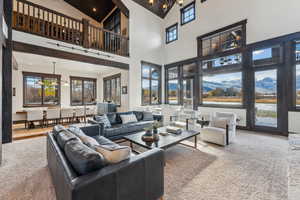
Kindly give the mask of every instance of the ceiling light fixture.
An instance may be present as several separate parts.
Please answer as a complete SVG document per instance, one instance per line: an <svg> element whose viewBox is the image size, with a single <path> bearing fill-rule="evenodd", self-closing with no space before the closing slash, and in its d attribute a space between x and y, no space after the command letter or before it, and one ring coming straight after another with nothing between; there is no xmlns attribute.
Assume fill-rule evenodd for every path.
<svg viewBox="0 0 300 200"><path fill-rule="evenodd" d="M95 11L96 13L97 9L95 7L92 9L94 13Z"/></svg>
<svg viewBox="0 0 300 200"><path fill-rule="evenodd" d="M160 0L156 0L157 4L158 3L162 3L162 8L165 12L174 4L174 1L176 2L175 3L179 5L180 7L184 4L184 0ZM154 2L155 0L148 0L149 3L152 7L154 4Z"/></svg>

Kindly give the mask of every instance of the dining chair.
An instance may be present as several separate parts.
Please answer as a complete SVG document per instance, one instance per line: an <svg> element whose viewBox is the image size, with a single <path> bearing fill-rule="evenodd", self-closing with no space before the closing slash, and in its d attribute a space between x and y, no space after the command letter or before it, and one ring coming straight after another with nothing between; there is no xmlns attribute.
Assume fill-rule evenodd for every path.
<svg viewBox="0 0 300 200"><path fill-rule="evenodd" d="M70 108L63 108L59 111L61 111L61 115L60 119L61 123L65 123L64 122L65 119L67 123L72 123L74 120L74 109Z"/></svg>
<svg viewBox="0 0 300 200"><path fill-rule="evenodd" d="M49 125L49 121L53 121L55 123L53 124L58 124L60 119L60 109L47 109L46 111L45 120L47 128Z"/></svg>
<svg viewBox="0 0 300 200"><path fill-rule="evenodd" d="M44 111L40 109L35 109L37 110L29 110L25 111L27 112L27 118L25 123L25 127L28 128L33 128L34 126L34 122L39 122L40 126L43 127L44 127Z"/></svg>
<svg viewBox="0 0 300 200"><path fill-rule="evenodd" d="M80 108L76 108L74 109L76 121L79 122L81 122L82 118L85 122L86 121L85 117L85 113L84 108L78 107Z"/></svg>

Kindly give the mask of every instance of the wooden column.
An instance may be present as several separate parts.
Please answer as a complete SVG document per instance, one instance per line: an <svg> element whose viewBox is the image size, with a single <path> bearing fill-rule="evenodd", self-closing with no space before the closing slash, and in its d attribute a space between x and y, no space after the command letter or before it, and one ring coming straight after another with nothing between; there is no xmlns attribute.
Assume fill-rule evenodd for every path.
<svg viewBox="0 0 300 200"><path fill-rule="evenodd" d="M82 20L83 24L83 39L82 37L83 43L83 47L86 48L90 48L89 39L89 20L85 19Z"/></svg>
<svg viewBox="0 0 300 200"><path fill-rule="evenodd" d="M8 39L6 39L6 45L4 49L3 47L3 57L4 59L2 64L3 66L2 74L3 78L2 81L2 143L7 143L12 141L12 17L13 1L11 0L4 0L4 14L8 28Z"/></svg>

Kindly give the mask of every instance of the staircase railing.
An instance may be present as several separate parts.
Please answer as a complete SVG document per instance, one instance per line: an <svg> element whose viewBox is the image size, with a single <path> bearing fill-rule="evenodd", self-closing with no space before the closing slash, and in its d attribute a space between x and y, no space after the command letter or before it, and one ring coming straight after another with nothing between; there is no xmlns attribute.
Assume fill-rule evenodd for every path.
<svg viewBox="0 0 300 200"><path fill-rule="evenodd" d="M115 54L123 56L129 56L129 38L121 35L90 24L88 20L85 19L81 20L76 19L47 8L25 0L16 0L16 5L14 6L13 21L13 28L16 30L25 32L48 38L82 46L86 48L90 48Z"/></svg>

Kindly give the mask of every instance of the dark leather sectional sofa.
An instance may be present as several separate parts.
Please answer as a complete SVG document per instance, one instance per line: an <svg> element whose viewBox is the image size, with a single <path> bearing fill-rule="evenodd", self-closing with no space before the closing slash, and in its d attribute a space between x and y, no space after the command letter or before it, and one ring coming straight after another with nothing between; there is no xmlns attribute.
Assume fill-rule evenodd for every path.
<svg viewBox="0 0 300 200"><path fill-rule="evenodd" d="M61 148L60 142L58 142L54 132L50 132L47 137L47 156L49 168L58 200L157 200L163 196L164 190L164 154L162 149L154 149L138 155L132 155L129 159L116 164L109 165L97 170L81 175L77 172L66 155L65 150ZM101 138L99 131L99 125L94 125L81 128L86 135L90 136L100 142ZM66 132L71 130L62 130Z"/></svg>
<svg viewBox="0 0 300 200"><path fill-rule="evenodd" d="M162 121L162 117L158 115L152 115L152 114L148 112L136 111L131 111L133 112L128 112L110 113L106 114L112 126L109 128L105 128L103 124L96 120L97 116L92 120L89 120L89 123L94 124L99 124L100 126L100 134L112 140L122 139L123 136L132 134L144 130L144 128L148 127L152 125L154 121ZM122 125L122 121L120 115L133 114L131 113L135 114L136 118L137 118L138 122L135 123L123 124Z"/></svg>

